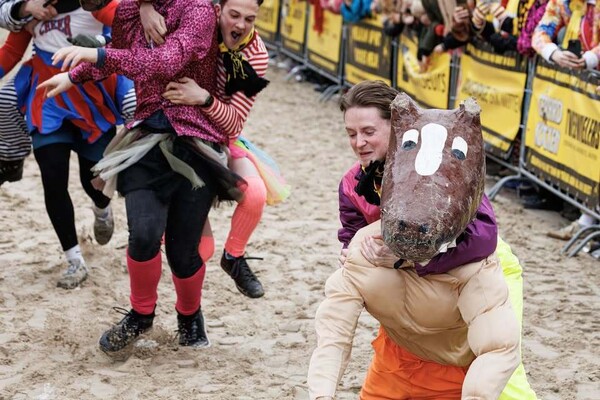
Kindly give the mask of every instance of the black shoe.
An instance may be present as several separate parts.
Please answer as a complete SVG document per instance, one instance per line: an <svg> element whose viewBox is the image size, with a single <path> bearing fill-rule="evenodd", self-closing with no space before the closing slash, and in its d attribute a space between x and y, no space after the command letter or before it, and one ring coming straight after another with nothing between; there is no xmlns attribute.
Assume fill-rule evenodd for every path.
<svg viewBox="0 0 600 400"><path fill-rule="evenodd" d="M258 298L264 296L264 290L261 283L250 269L246 260L255 259L262 260L262 258L241 256L230 260L226 256L226 252L224 251L220 263L223 270L229 274L235 282L238 289L241 293L251 298Z"/></svg>
<svg viewBox="0 0 600 400"><path fill-rule="evenodd" d="M562 202L534 195L533 196L524 197L522 203L524 208L527 209L547 210L554 211L560 211L562 208Z"/></svg>
<svg viewBox="0 0 600 400"><path fill-rule="evenodd" d="M189 316L185 316L178 313L177 319L178 321L179 345L184 346L196 347L198 348L211 346L204 326L204 319L200 308L197 312Z"/></svg>
<svg viewBox="0 0 600 400"><path fill-rule="evenodd" d="M126 316L118 323L105 332L99 340L100 349L106 353L118 352L134 342L137 337L148 330L152 327L155 314L147 315L140 314L133 310L128 311L119 307L114 307L114 310Z"/></svg>
<svg viewBox="0 0 600 400"><path fill-rule="evenodd" d="M24 160L12 161L4 161L0 160L0 185L7 181L10 182L15 182L21 180L23 175Z"/></svg>

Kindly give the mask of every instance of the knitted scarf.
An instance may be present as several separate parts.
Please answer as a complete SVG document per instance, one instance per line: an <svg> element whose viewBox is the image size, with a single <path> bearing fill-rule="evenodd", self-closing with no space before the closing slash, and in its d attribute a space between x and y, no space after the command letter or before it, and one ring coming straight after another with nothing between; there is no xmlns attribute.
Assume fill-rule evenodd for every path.
<svg viewBox="0 0 600 400"><path fill-rule="evenodd" d="M380 205L381 190L381 186L384 168L384 161L373 161L366 167L361 167L363 174L354 190L358 194L364 197L367 202L374 205Z"/></svg>
<svg viewBox="0 0 600 400"><path fill-rule="evenodd" d="M259 77L254 69L244 57L241 51L253 40L257 34L253 28L249 34L241 42L237 49L233 50L228 48L222 41L219 46L223 60L226 73L226 79L225 92L228 97L239 91L243 91L248 98L253 97L268 85L269 81L265 78Z"/></svg>

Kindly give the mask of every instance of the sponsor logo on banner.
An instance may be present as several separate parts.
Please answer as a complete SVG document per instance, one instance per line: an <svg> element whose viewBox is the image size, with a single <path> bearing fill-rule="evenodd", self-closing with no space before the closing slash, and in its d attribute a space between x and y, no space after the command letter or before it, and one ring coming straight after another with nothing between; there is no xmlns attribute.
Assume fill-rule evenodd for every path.
<svg viewBox="0 0 600 400"><path fill-rule="evenodd" d="M392 49L391 44L391 39L382 33L383 26L379 19L365 19L358 23L349 25L348 30L348 38L347 42L345 68L346 80L353 85L364 80L382 80L388 84L391 84Z"/></svg>
<svg viewBox="0 0 600 400"><path fill-rule="evenodd" d="M595 207L599 203L600 186L600 98L595 92L595 87L599 84L598 79L586 71L576 72L549 65L543 61L538 61L532 86L532 99L529 110L525 134L525 168L540 178L567 193L589 208Z"/></svg>
<svg viewBox="0 0 600 400"><path fill-rule="evenodd" d="M522 111L527 75L526 60L515 54L503 55L495 54L490 46L485 43L476 42L467 46L467 51L461 56L460 75L457 91L457 102L463 101L469 97L475 97L482 110L481 117L482 129L487 152L503 158L510 156L520 129L522 120Z"/></svg>

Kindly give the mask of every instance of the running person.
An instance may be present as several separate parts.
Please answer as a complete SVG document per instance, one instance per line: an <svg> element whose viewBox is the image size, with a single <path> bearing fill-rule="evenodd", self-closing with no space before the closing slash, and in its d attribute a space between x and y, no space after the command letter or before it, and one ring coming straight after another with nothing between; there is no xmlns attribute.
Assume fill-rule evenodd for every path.
<svg viewBox="0 0 600 400"><path fill-rule="evenodd" d="M91 83L72 88L58 99L46 99L43 92L37 90L37 83L60 73L60 69L52 64L52 57L55 52L70 45L69 39L81 33L95 33L99 35L109 30L116 4L94 13L84 11L77 0L63 0L58 14L52 19L35 24L33 42L35 55L21 67L14 80L19 106L23 108L26 116L27 129L31 134L35 158L40 168L47 212L66 256L68 267L58 282L58 286L69 289L77 286L88 277L88 269L79 246L76 231L73 205L68 191L69 159L72 150L78 153L81 185L92 200L95 218L94 231L97 242L104 245L110 240L114 227L110 199L94 188L91 183L93 176L90 168L100 159L105 148L114 135L115 125L123 123L115 99L133 87L129 80L112 75L100 84ZM7 46L2 47L2 63L9 70L20 61L31 38L30 32L22 31L17 33L11 33Z"/></svg>
<svg viewBox="0 0 600 400"><path fill-rule="evenodd" d="M252 144L240 136L245 122L256 98L256 94L269 83L264 78L268 64L268 52L254 25L262 0L222 0L215 4L218 22L221 57L218 62L216 91L211 93L188 78L169 84L163 96L174 103L202 106L210 102L203 110L229 134L229 148L232 158L231 167L233 171L244 178L248 185L243 198L237 205L231 220L231 228L225 244L220 263L222 268L231 276L240 292L249 297L256 298L263 296L264 292L262 285L248 265L245 255L247 243L260 221L265 204L274 204L285 199L289 194L289 190L275 170L271 168L252 152ZM139 9L147 38L161 44L164 24L152 9L151 3L143 3ZM201 240L201 256L206 262L214 253L214 241L208 223Z"/></svg>
<svg viewBox="0 0 600 400"><path fill-rule="evenodd" d="M176 305L180 346L209 346L201 308L201 293L206 269L198 251L202 228L215 197L232 200L240 198L242 181L227 169L224 148L228 141L226 134L198 107L173 104L161 96L168 83L189 77L212 93L216 88L216 68L218 52L215 11L209 0L175 0L154 2L156 9L165 19L165 27L169 33L162 45L148 45L140 20L138 3L132 0L123 0L117 9L113 31L113 41L106 48L92 49L73 47L56 54L55 62L63 61L63 68L71 67L82 61L88 62L41 85L53 96L80 82L102 78L117 71L134 80L138 102L135 118L141 122L114 144L132 157L125 159L125 168L118 173L117 188L125 197L129 231L127 258L131 292L130 299L131 309L122 320L104 333L100 339L100 349L110 355L132 344L139 335L152 327L158 297L157 289L161 274L161 236L165 234L165 247L177 296ZM102 162L110 162L115 153L109 153Z"/></svg>
<svg viewBox="0 0 600 400"><path fill-rule="evenodd" d="M7 181L14 182L22 179L24 161L31 151L31 139L25 119L21 111L29 90L28 79L21 75L19 79L19 92L13 78L4 84L0 91L0 185ZM45 2L34 0L27 1L9 0L4 2L0 1L0 26L12 31L0 51L0 78L6 76L23 58L32 38L28 32L34 30L35 25L46 19L51 19L60 14L67 14L75 7L79 7L78 3L73 1L62 1L53 5L42 6ZM129 87L129 92L117 91L116 101L123 120L130 120L135 110L135 92L132 85L119 86L119 90ZM93 30L85 36L100 44L110 40L110 30L106 26L99 35L98 30ZM85 35L80 32L68 37L72 41ZM108 21L112 20L111 14L115 12L113 8L108 7ZM103 14L96 13L100 18L104 18ZM88 5L84 0L83 10Z"/></svg>

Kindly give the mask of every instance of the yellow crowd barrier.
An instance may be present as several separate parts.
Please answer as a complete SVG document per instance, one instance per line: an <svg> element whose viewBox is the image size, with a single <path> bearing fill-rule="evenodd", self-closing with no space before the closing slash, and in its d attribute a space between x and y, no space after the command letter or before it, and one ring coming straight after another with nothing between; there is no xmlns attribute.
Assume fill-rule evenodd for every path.
<svg viewBox="0 0 600 400"><path fill-rule="evenodd" d="M449 107L451 67L451 55L448 53L433 53L428 66L426 70L422 71L421 70L416 57L417 51L417 40L416 35L406 31L399 37L396 65L396 85L398 89L406 92L423 105L427 107L445 109Z"/></svg>
<svg viewBox="0 0 600 400"><path fill-rule="evenodd" d="M600 98L595 90L600 83L598 78L586 71L579 72L563 69L540 61L536 67L532 87L532 98L530 103L525 135L525 168L544 180L552 183L562 191L569 194L591 210L598 205L600 181Z"/></svg>
<svg viewBox="0 0 600 400"><path fill-rule="evenodd" d="M381 21L374 19L367 19L355 24L344 25L342 17L327 10L323 11L322 30L317 33L314 9L301 0L290 0L283 8L280 0L265 0L257 21L257 27L262 37L299 61L303 68L310 68L334 82L321 97L326 99L345 86L351 86L363 80L380 79L406 92L425 107L448 108L471 96L476 98L482 109L482 128L487 152L489 156L511 168L516 174L499 182L503 185L508 179L525 177L554 192L584 211L599 218L596 208L600 202L600 100L595 91L600 82L597 76L587 71L580 72L564 70L539 60L528 60L517 54L498 55L485 43L470 43L461 55L453 57L450 53L433 53L426 68L421 68L417 60L417 37L412 31L405 31L394 42L383 34ZM520 146L518 165L507 161L513 153L514 146ZM491 198L500 190L493 187Z"/></svg>
<svg viewBox="0 0 600 400"><path fill-rule="evenodd" d="M458 103L469 97L474 97L482 109L481 120L484 139L487 146L486 150L503 158L507 158L519 132L523 115L522 111L527 77L527 59L516 54L506 55L495 54L490 46L484 43L468 44L465 52L461 57L456 99Z"/></svg>
<svg viewBox="0 0 600 400"><path fill-rule="evenodd" d="M304 0L290 0L287 4L287 8L282 15L281 22L281 48L287 55L292 56L296 59L301 59L305 56L306 32L308 17L308 3Z"/></svg>

